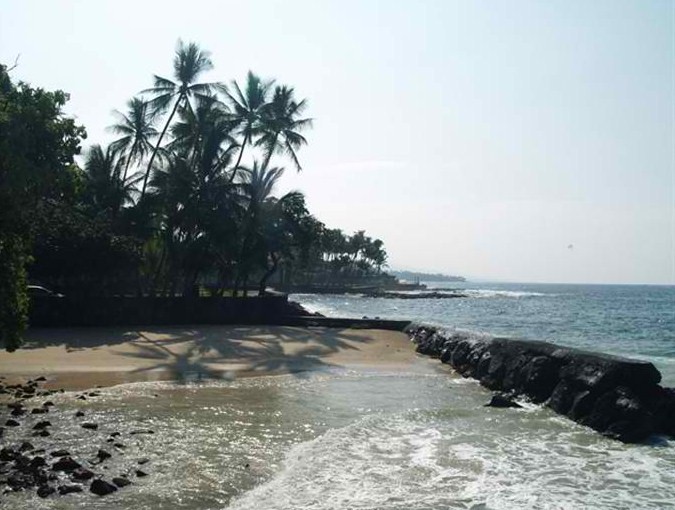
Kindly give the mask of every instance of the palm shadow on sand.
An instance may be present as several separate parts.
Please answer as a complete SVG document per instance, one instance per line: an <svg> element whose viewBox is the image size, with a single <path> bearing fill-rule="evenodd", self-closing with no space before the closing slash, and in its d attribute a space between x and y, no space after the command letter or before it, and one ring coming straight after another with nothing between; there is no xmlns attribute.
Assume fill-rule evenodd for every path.
<svg viewBox="0 0 675 510"><path fill-rule="evenodd" d="M131 373L162 371L168 373L171 379L184 380L204 377L217 379L230 378L234 375L232 370L223 370L222 365L234 365L236 372L250 375L257 374L299 373L311 370L322 370L337 366L323 359L327 355L344 350L359 350L357 344L371 341L368 336L353 334L348 330L283 327L270 328L252 326L223 328L204 326L193 329L173 328L152 329L151 333L162 333L166 338L154 339L144 332L137 333L144 343L131 342L135 352L119 353L123 356L146 359L153 363L136 369ZM283 345L288 342L308 344L287 353ZM187 350L180 349L179 343L190 343Z"/></svg>

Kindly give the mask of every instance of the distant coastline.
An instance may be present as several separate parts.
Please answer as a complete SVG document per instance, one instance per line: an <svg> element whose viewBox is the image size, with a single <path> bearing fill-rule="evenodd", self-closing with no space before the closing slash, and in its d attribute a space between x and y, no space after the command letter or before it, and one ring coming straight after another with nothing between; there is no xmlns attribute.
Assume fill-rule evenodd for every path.
<svg viewBox="0 0 675 510"><path fill-rule="evenodd" d="M388 272L399 279L412 282L419 281L448 282L465 282L466 278L461 276L449 275L438 273L429 273L409 271L395 271L393 270Z"/></svg>

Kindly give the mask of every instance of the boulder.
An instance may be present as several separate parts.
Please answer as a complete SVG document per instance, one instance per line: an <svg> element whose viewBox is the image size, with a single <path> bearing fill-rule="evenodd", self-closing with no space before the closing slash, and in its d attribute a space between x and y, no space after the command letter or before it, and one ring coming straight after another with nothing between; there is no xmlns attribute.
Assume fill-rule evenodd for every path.
<svg viewBox="0 0 675 510"><path fill-rule="evenodd" d="M101 462L111 457L112 457L112 455L106 451L102 449L99 449L97 453L97 457Z"/></svg>
<svg viewBox="0 0 675 510"><path fill-rule="evenodd" d="M45 498L49 496L55 492L54 488L48 485L40 485L37 490L37 495L42 498Z"/></svg>
<svg viewBox="0 0 675 510"><path fill-rule="evenodd" d="M113 484L114 484L119 488L121 488L129 485L132 483L128 478L124 477L116 477L112 479Z"/></svg>
<svg viewBox="0 0 675 510"><path fill-rule="evenodd" d="M100 496L104 496L112 493L118 490L115 485L109 483L101 479L97 479L91 482L90 491L95 494Z"/></svg>
<svg viewBox="0 0 675 510"><path fill-rule="evenodd" d="M485 405L486 407L507 408L522 408L521 405L514 401L513 397L506 394L498 393L493 395L489 403Z"/></svg>
<svg viewBox="0 0 675 510"><path fill-rule="evenodd" d="M68 456L64 456L66 457L62 457L52 465L52 470L55 471L71 472L81 467L79 463Z"/></svg>
<svg viewBox="0 0 675 510"><path fill-rule="evenodd" d="M71 478L78 481L83 481L88 480L94 477L94 473L91 471L83 467L76 468L71 474Z"/></svg>

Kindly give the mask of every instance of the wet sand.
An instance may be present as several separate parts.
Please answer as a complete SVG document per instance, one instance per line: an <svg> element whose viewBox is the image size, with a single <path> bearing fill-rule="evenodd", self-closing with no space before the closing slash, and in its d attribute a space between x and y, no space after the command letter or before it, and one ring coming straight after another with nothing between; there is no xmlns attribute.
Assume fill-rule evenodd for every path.
<svg viewBox="0 0 675 510"><path fill-rule="evenodd" d="M203 378L231 379L248 376L280 374L337 367L364 367L393 369L408 367L415 361L414 349L405 333L379 330L287 327L283 326L198 326L130 328L95 328L33 329L26 334L24 347L12 353L0 351L0 371L9 381L44 376L48 378L47 388L82 389L130 382Z"/></svg>

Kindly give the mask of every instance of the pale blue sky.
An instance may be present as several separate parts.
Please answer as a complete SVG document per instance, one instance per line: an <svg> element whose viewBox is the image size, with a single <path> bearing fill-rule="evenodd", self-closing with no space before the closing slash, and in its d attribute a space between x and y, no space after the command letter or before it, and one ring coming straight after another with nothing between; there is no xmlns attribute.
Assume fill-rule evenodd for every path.
<svg viewBox="0 0 675 510"><path fill-rule="evenodd" d="M310 103L309 114L316 119L309 146L300 153L305 171L297 176L289 170L282 187L304 190L311 210L328 225L350 231L361 228L386 241L392 267L443 271L475 277L525 281L629 283L675 283L674 56L674 3L670 1L371 1L133 2L0 0L0 61L7 63L22 54L14 77L48 88L60 88L71 93L69 109L89 130L88 144L110 140L104 130L113 108L123 109L126 99L151 84L151 74L169 75L176 38L196 41L211 52L216 69L207 77L213 80L243 79L248 69L293 85Z"/></svg>

